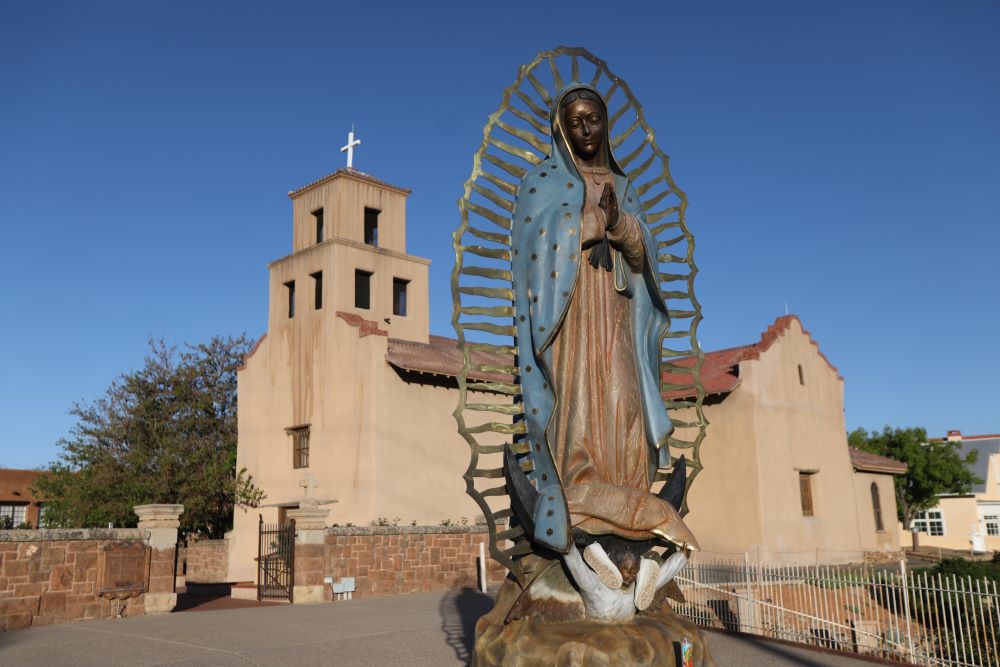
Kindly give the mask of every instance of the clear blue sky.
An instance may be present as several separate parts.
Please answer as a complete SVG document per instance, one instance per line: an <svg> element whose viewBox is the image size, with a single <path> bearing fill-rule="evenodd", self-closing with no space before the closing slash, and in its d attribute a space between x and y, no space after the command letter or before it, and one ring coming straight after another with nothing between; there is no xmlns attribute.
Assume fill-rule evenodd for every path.
<svg viewBox="0 0 1000 667"><path fill-rule="evenodd" d="M922 425L938 436L951 427L971 433L1000 432L1000 268L1000 4L994 0L839 2L649 2L621 10L603 2L459 3L0 2L0 351L0 466L31 467L49 463L72 423L67 413L74 401L97 397L116 375L141 364L150 337L193 342L223 333L263 334L266 324L267 262L290 252L290 204L285 193L343 165L340 148L353 121L362 140L354 166L411 190L409 252L431 258L432 333L451 336L449 278L458 199L485 121L522 65L539 51L562 44L587 46L631 84L690 202L688 221L697 238L698 294L705 310L701 345L709 350L752 342L789 304L845 378L847 426Z"/></svg>

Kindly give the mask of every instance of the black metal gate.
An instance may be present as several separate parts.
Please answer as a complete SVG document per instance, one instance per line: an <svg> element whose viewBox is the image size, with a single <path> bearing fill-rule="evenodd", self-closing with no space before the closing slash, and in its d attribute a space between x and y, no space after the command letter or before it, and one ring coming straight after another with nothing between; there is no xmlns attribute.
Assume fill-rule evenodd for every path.
<svg viewBox="0 0 1000 667"><path fill-rule="evenodd" d="M259 521L259 537L257 594L258 601L293 601L295 530L294 519L286 524L265 524L261 515Z"/></svg>

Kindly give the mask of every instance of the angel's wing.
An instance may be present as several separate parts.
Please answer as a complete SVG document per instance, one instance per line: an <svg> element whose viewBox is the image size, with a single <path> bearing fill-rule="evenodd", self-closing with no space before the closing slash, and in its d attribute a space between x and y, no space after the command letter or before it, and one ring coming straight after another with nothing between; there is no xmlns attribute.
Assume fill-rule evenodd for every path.
<svg viewBox="0 0 1000 667"><path fill-rule="evenodd" d="M519 183L530 168L543 160L549 148L549 109L553 96L569 81L589 82L602 91L609 108L609 138L619 162L636 188L658 247L660 286L672 321L663 343L663 393L675 430L668 442L674 454L687 454L687 489L701 470L699 450L707 425L702 408L704 392L699 376L703 357L696 336L702 312L692 287L697 270L694 260L694 239L685 223L686 197L669 174L669 157L658 148L641 108L627 84L609 70L606 63L583 48L563 47L540 53L530 64L521 67L514 83L504 91L501 105L489 118L459 205L462 223L453 235L457 261L452 273L453 323L465 359L459 378L460 401L454 413L460 432L471 447L471 462L465 474L467 491L483 511L490 531L490 554L524 584L524 574L517 557L532 552L521 526L505 528L512 515L503 478L502 457L506 447L518 454L526 452L517 366L511 264L511 216Z"/></svg>

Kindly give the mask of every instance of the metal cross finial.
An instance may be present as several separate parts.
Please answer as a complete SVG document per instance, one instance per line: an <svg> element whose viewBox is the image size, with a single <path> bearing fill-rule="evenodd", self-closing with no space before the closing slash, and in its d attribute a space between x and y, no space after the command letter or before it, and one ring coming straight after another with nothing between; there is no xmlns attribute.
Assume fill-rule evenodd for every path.
<svg viewBox="0 0 1000 667"><path fill-rule="evenodd" d="M304 498L309 500L309 489L311 488L315 489L318 485L318 484L311 474L312 473L308 473L303 479L298 482L298 485L304 489Z"/></svg>
<svg viewBox="0 0 1000 667"><path fill-rule="evenodd" d="M347 168L353 168L353 157L354 147L360 145L361 143L360 139L356 139L354 133L354 129L353 124L348 136L348 143L339 150L342 152L347 152Z"/></svg>

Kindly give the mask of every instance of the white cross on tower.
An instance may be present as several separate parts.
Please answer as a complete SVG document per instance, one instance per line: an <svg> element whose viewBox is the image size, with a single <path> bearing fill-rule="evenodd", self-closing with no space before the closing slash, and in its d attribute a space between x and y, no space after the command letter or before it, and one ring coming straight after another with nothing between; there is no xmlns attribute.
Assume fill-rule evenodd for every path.
<svg viewBox="0 0 1000 667"><path fill-rule="evenodd" d="M347 145L346 145L339 150L342 152L347 152L347 168L353 168L353 157L354 147L360 145L361 141L355 138L353 124L350 132L349 132Z"/></svg>

